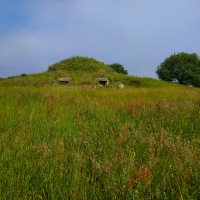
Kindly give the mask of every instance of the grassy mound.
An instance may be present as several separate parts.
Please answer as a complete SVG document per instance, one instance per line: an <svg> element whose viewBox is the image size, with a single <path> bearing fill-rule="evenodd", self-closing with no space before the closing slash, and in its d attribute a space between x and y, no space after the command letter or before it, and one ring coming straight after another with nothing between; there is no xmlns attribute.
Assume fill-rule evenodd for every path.
<svg viewBox="0 0 200 200"><path fill-rule="evenodd" d="M92 58L85 57L79 56L75 56L77 57L72 57L61 61L50 66L49 65L48 72L52 72L62 70L73 72L100 72L98 71L107 72L113 72L113 69L109 67L105 64L102 62L96 60Z"/></svg>
<svg viewBox="0 0 200 200"><path fill-rule="evenodd" d="M0 82L0 86L35 86L37 87L42 86L59 85L58 78L65 77L70 77L71 79L69 84L70 86L85 85L92 86L100 84L94 79L97 77L106 77L109 81L112 86L117 86L120 84L124 84L125 86L144 87L164 87L171 86L171 84L158 80L150 78L141 78L133 76L127 75L122 74L115 71L110 67L104 63L96 60L93 58L84 57L80 56L75 56L77 57L72 57L61 61L49 66L47 71L42 73L34 74L22 74L19 76L8 77L7 79L2 79Z"/></svg>

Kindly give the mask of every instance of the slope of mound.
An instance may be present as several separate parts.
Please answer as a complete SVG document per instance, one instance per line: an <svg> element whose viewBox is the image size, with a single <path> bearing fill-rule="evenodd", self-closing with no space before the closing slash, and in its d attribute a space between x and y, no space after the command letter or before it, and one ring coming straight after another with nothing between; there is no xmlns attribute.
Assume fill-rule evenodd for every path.
<svg viewBox="0 0 200 200"><path fill-rule="evenodd" d="M150 78L141 78L120 73L117 72L108 65L105 64L92 58L85 57L79 56L75 56L77 57L72 57L61 61L49 66L48 70L42 73L34 74L23 74L15 76L9 77L5 79L0 80L0 86L44 86L59 85L59 79L65 77L69 77L70 79L69 86L86 85L93 86L99 84L96 77L104 77L109 80L110 86L119 86L119 84L124 84L125 86L144 87L167 87L172 85L168 83L163 81Z"/></svg>
<svg viewBox="0 0 200 200"><path fill-rule="evenodd" d="M49 65L48 72L50 72L63 70L67 71L80 72L93 72L101 70L105 70L105 71L109 72L113 71L113 69L109 67L105 64L102 62L96 60L92 58L85 57L79 56L75 56L77 57L72 57L61 61L50 66Z"/></svg>

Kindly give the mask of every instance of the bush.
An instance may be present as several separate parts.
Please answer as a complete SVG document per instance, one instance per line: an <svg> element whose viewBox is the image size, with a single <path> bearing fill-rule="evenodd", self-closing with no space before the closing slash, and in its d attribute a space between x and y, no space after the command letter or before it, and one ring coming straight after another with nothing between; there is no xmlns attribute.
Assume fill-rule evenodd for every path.
<svg viewBox="0 0 200 200"><path fill-rule="evenodd" d="M110 65L107 65L116 71L116 72L121 73L126 75L127 73L128 75L128 71L124 69L123 65L122 65L118 63L114 63Z"/></svg>

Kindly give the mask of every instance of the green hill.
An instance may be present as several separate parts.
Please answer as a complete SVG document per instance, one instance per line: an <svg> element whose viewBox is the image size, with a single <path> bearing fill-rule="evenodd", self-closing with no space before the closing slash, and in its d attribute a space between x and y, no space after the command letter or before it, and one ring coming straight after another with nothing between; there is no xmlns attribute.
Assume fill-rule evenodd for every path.
<svg viewBox="0 0 200 200"><path fill-rule="evenodd" d="M146 87L164 87L172 84L151 78L141 78L133 76L127 75L122 74L115 71L108 65L93 58L84 57L80 56L76 56L61 61L49 66L47 71L41 73L35 74L23 74L16 76L10 77L6 79L2 79L0 82L0 85L5 86L11 86L9 85L18 86L36 86L55 85L59 85L58 79L65 77L70 77L69 85L72 86L87 85L91 86L98 85L97 77L103 77L107 78L112 86L117 86L120 84L124 84L125 86Z"/></svg>
<svg viewBox="0 0 200 200"><path fill-rule="evenodd" d="M50 66L49 67L48 71L51 72L59 71L62 70L72 72L83 72L81 73L89 72L91 73L96 72L103 71L112 72L113 70L105 64L102 62L96 60L92 58L85 57L79 56L75 56L77 57L72 57L61 61Z"/></svg>

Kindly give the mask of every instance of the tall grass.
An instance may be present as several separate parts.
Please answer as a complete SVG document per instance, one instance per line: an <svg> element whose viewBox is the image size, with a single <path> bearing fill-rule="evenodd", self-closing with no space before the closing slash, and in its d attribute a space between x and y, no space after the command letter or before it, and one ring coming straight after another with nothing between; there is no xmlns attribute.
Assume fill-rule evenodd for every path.
<svg viewBox="0 0 200 200"><path fill-rule="evenodd" d="M186 87L156 88L131 88L119 89L101 88L97 89L87 88L78 88L59 86L52 87L0 87L0 140L1 144L0 151L0 193L1 199L133 199L200 199L200 99L200 94L198 89Z"/></svg>

